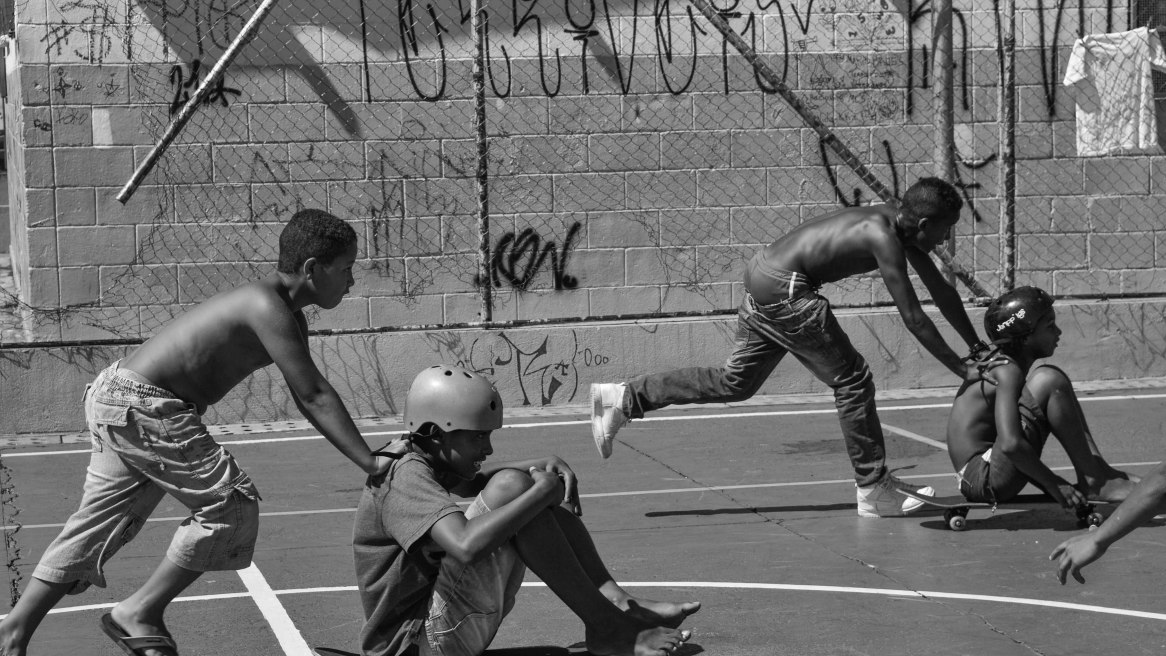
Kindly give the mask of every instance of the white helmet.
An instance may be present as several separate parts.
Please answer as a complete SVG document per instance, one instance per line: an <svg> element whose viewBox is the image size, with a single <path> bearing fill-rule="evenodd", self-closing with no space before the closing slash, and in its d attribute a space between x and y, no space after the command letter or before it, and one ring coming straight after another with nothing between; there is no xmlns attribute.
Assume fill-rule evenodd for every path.
<svg viewBox="0 0 1166 656"><path fill-rule="evenodd" d="M502 427L503 404L500 395L489 380L481 375L453 365L435 365L420 372L413 380L405 402L404 420L407 431L416 432L426 423L433 423L443 431L462 430L492 431Z"/></svg>

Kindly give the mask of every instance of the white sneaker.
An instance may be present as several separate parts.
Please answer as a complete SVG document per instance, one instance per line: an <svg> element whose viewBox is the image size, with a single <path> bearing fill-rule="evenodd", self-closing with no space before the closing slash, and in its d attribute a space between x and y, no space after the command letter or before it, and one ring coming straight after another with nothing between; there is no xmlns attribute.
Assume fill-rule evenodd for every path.
<svg viewBox="0 0 1166 656"><path fill-rule="evenodd" d="M859 517L887 517L904 516L916 511L924 506L923 502L906 496L899 491L904 489L926 496L934 496L934 489L929 486L918 486L903 482L888 472L876 484L860 487L856 485L857 507Z"/></svg>
<svg viewBox="0 0 1166 656"><path fill-rule="evenodd" d="M591 415L591 423L594 442L601 456L606 459L611 455L614 436L630 420L625 410L630 404L630 393L626 384L622 383L591 384L590 395L592 404Z"/></svg>

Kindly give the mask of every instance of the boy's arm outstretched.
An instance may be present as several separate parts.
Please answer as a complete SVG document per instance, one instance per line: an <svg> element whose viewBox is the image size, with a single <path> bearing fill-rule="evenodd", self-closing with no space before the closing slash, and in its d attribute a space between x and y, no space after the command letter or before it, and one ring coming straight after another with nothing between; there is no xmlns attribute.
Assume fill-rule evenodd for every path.
<svg viewBox="0 0 1166 656"><path fill-rule="evenodd" d="M374 456L352 420L337 393L320 372L312 359L307 341L307 325L302 312L294 312L276 295L260 294L253 303L249 323L285 379L297 406L312 425L321 432L330 443L367 473L376 474L387 470L392 461L385 457Z"/></svg>
<svg viewBox="0 0 1166 656"><path fill-rule="evenodd" d="M1066 540L1055 548L1049 559L1057 562L1057 579L1064 585L1069 573L1080 583L1086 582L1079 571L1102 556L1111 545L1156 515L1166 511L1166 461L1151 473L1143 478L1130 495L1100 527L1087 533Z"/></svg>
<svg viewBox="0 0 1166 656"><path fill-rule="evenodd" d="M968 316L962 300L957 289L950 285L935 265L929 254L917 249L908 247L905 253L906 257L931 295L933 301L944 317L966 343L969 349L973 349L981 340Z"/></svg>
<svg viewBox="0 0 1166 656"><path fill-rule="evenodd" d="M979 380L978 369L967 367L946 342L932 321L923 310L908 276L907 263L908 257L926 284L928 275L923 272L929 268L936 278L942 278L926 253L909 247L905 247L890 233L875 239L872 251L877 261L880 273L908 330L912 333L922 346L954 374L965 380ZM969 343L974 344L977 339L969 321L962 329L958 322L952 323L966 340L968 336L963 334L969 330L973 340Z"/></svg>

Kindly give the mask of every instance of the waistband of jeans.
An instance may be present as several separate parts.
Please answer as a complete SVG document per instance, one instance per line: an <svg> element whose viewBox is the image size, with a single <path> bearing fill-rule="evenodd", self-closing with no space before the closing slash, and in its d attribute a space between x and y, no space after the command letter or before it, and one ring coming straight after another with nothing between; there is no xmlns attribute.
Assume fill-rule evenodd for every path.
<svg viewBox="0 0 1166 656"><path fill-rule="evenodd" d="M102 390L110 393L127 395L145 398L160 398L179 399L174 393L158 386L139 374L130 370L119 367L120 360L107 367L99 377Z"/></svg>
<svg viewBox="0 0 1166 656"><path fill-rule="evenodd" d="M776 268L768 265L759 254L753 258L752 266L766 276L770 278L776 283L774 291L778 294L784 293L786 298L771 304L757 304L760 308L778 306L804 295L815 292L821 286L803 273Z"/></svg>

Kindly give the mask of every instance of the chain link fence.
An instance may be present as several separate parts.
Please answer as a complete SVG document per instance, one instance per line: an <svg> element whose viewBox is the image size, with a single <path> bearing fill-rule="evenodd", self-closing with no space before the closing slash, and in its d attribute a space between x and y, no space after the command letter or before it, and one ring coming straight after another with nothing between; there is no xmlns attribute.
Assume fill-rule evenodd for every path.
<svg viewBox="0 0 1166 656"><path fill-rule="evenodd" d="M1088 158L1078 152L1080 86L1063 86L1077 38L1158 23L1164 18L1155 3L955 3L949 48L932 32L937 4L843 1L820 2L571 2L556 4L482 2L480 14L464 0L274 4L252 34L245 27L263 4L254 0L50 0L46 17L16 0L24 51L40 48L45 57L20 63L24 81L44 70L48 92L21 81L19 149L24 157L50 152L56 163L48 184L25 171L28 196L47 190L55 200L55 263L37 262L37 247L28 245L26 280L55 275L56 297L25 293L18 306L32 339L74 341L145 338L189 304L273 270L281 224L298 208L323 207L355 223L363 241L357 285L340 309L314 319L313 328L340 330L732 312L744 263L755 250L815 215L896 197L919 176L946 174L967 201L963 218L941 254L970 297L990 296L1016 284L1037 284L1061 296L1106 297L1161 294L1158 221L1166 196L1161 151L1119 149ZM837 306L866 307L890 304L889 294L875 275L830 284L825 292ZM150 152L192 101L198 109L152 163ZM934 66L950 60L952 110L943 112ZM153 163L124 205L115 200L130 169ZM221 76L209 76L234 43L240 48Z"/></svg>

